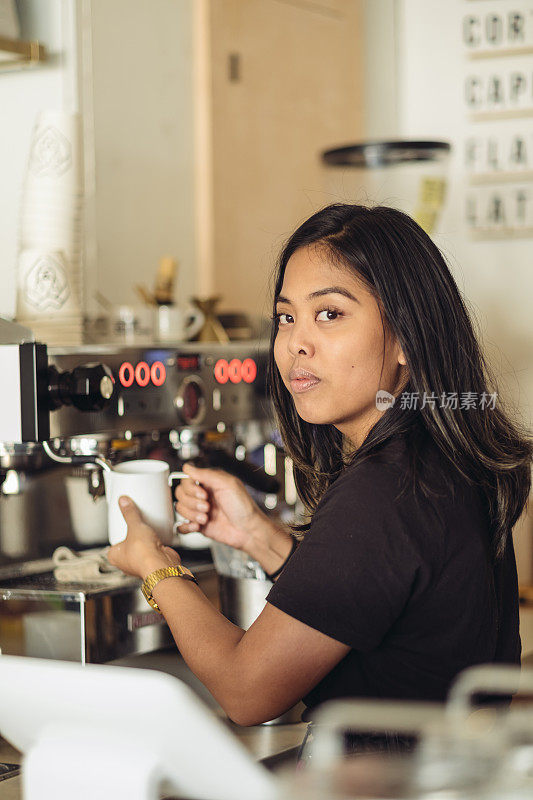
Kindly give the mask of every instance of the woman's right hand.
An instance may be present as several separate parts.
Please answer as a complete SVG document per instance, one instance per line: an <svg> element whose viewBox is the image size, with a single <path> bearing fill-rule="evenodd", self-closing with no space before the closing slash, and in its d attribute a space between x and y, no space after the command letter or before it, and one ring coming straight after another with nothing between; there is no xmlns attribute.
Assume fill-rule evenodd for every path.
<svg viewBox="0 0 533 800"><path fill-rule="evenodd" d="M176 509L179 514L191 522L178 525L178 531L182 534L199 531L215 541L246 551L257 528L263 524L266 517L250 496L241 480L223 470L216 468L200 468L186 462L181 469L193 479L182 479L175 491ZM197 485L194 481L199 481L201 485Z"/></svg>

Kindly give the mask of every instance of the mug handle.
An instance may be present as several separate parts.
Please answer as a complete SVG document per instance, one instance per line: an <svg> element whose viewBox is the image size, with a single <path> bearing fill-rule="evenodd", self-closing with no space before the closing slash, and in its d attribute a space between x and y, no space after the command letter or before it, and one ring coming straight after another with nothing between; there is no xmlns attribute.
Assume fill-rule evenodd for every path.
<svg viewBox="0 0 533 800"><path fill-rule="evenodd" d="M168 479L168 484L171 488L173 480L188 478L192 477L184 472L176 471L170 473ZM185 518L180 515L174 509L174 513L175 517L179 517L174 524L174 528L181 524L190 522L191 521ZM196 485L200 485L200 481L195 480Z"/></svg>
<svg viewBox="0 0 533 800"><path fill-rule="evenodd" d="M186 324L184 332L186 338L189 339L196 335L205 323L205 316L201 309L191 305L186 308L186 310L190 318L189 322Z"/></svg>

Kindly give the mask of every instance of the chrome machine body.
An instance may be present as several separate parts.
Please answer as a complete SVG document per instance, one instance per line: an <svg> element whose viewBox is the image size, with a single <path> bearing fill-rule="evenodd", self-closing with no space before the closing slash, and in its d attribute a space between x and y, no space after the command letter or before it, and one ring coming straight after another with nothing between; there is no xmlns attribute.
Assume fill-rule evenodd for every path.
<svg viewBox="0 0 533 800"><path fill-rule="evenodd" d="M114 463L128 458L155 457L168 461L172 469L179 469L185 460L220 467L241 477L266 512L280 515L293 509L296 497L275 428L265 388L268 346L260 342L219 344L186 343L129 347L88 346L73 348L51 348L31 342L0 344L0 366L6 386L0 412L0 647L3 652L99 663L163 647L172 640L162 617L147 607L136 579L119 576L115 584L58 584L54 577L51 555L60 544L79 551L107 545L106 516L101 465L104 458ZM187 550L183 560L197 571L213 570L208 551Z"/></svg>

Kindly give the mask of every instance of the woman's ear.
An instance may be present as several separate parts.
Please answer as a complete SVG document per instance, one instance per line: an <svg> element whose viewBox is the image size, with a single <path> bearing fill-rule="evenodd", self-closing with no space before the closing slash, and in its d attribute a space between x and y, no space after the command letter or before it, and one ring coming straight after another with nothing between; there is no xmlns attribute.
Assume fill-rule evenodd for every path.
<svg viewBox="0 0 533 800"><path fill-rule="evenodd" d="M402 349L400 347L398 355L398 363L403 366L407 365L406 359Z"/></svg>

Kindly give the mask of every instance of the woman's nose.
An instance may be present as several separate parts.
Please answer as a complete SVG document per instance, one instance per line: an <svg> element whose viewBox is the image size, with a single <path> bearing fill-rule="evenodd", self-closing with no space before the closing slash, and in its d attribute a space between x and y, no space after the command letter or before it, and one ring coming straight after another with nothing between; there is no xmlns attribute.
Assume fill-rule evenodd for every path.
<svg viewBox="0 0 533 800"><path fill-rule="evenodd" d="M300 354L304 354L311 355L314 351L314 346L310 332L302 325L293 324L287 345L289 353L293 356Z"/></svg>

